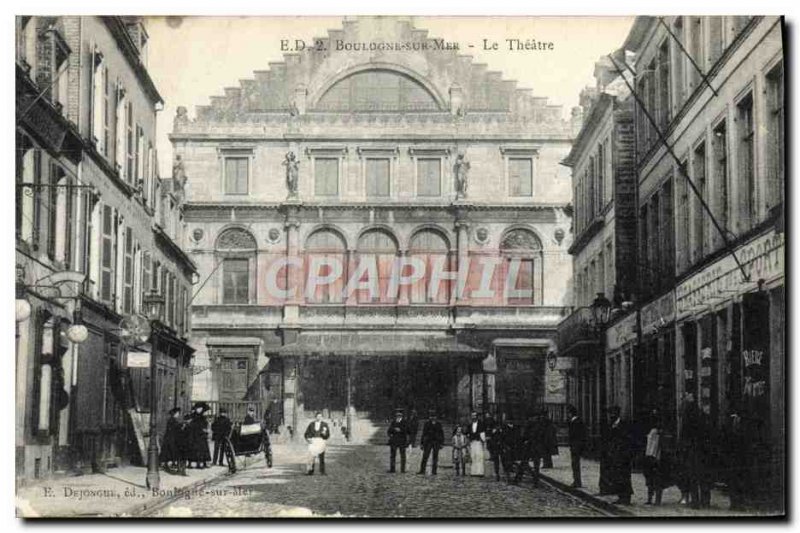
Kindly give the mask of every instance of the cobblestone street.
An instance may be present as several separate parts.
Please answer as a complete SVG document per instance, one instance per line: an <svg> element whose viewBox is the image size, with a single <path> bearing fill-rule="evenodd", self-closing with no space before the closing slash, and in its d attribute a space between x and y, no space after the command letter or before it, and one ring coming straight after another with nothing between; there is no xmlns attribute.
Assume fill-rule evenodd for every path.
<svg viewBox="0 0 800 533"><path fill-rule="evenodd" d="M268 470L262 460L248 459L251 465L234 475L207 487L199 493L181 497L148 515L160 517L277 517L330 516L365 517L557 517L598 517L598 511L548 486L532 487L529 480L518 486L496 481L492 478L456 478L449 459L449 447L440 453L441 464L437 477L416 475L421 455L420 449L410 450L407 473L387 474L388 450L381 446L331 446L326 455L327 476L307 476L303 474L303 449L280 446L275 448L275 466Z"/></svg>

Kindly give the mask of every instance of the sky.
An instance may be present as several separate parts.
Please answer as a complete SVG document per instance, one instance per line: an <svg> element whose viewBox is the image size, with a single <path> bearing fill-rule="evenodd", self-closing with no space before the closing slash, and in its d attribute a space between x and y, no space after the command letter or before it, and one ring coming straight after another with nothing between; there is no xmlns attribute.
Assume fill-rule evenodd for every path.
<svg viewBox="0 0 800 533"><path fill-rule="evenodd" d="M240 79L252 78L254 70L268 70L269 62L282 61L281 40L303 39L310 42L315 37L327 35L327 30L341 27L342 17L147 17L146 24L150 39L147 54L148 69L165 102L164 110L159 113L157 145L162 176L170 176L172 156L168 135L178 106L185 106L193 118L195 105L208 105L210 96L222 95L225 87L238 87ZM549 97L550 103L564 105L564 116L568 118L570 108L576 105L581 88L595 83L592 76L594 64L600 57L620 47L633 23L633 17L412 17L414 27L429 30L429 36L457 42L462 46L461 53L470 53L476 62L486 63L489 70L501 71L504 79L518 80L518 87L532 89L534 96ZM508 50L506 39L532 40L553 43L552 50ZM498 43L498 50L484 50L484 40Z"/></svg>

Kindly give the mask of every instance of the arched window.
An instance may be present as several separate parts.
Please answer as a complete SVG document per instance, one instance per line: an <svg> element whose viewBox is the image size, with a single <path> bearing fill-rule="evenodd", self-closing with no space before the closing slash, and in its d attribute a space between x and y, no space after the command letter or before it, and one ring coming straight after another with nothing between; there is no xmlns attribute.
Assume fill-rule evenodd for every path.
<svg viewBox="0 0 800 533"><path fill-rule="evenodd" d="M316 105L316 109L320 111L380 112L391 112L438 111L439 107L433 95L420 83L407 75L384 69L375 69L355 73L337 82L325 92Z"/></svg>
<svg viewBox="0 0 800 533"><path fill-rule="evenodd" d="M253 281L255 279L256 241L250 233L240 228L231 228L226 230L218 237L216 245L217 260L222 262L221 268L222 272L222 283L220 297L222 304L247 304L253 302L255 297L255 287Z"/></svg>
<svg viewBox="0 0 800 533"><path fill-rule="evenodd" d="M343 299L343 291L347 273L345 240L337 233L323 228L311 234L306 241L306 300L310 303L341 303Z"/></svg>
<svg viewBox="0 0 800 533"><path fill-rule="evenodd" d="M452 281L435 275L435 272L441 273L451 271L448 242L440 232L432 230L424 230L415 234L411 240L409 252L410 257L421 260L425 267L425 275L419 280L412 284L410 298L412 303L428 303L447 304L449 300ZM436 277L439 281L435 283L438 287L432 287L432 281L436 281Z"/></svg>
<svg viewBox="0 0 800 533"><path fill-rule="evenodd" d="M503 261L500 267L502 276L498 276L503 285L497 289L502 290L504 303L522 305L542 304L543 298L543 257L541 240L532 232L525 229L513 229L505 234L500 244L500 249Z"/></svg>
<svg viewBox="0 0 800 533"><path fill-rule="evenodd" d="M369 281L371 289L360 289L356 291L358 303L394 303L397 299L397 294L389 294L389 287L392 273L398 253L398 246L394 236L383 230L377 229L366 232L359 238L357 248L358 255L356 272L364 272L356 281L364 282ZM377 280L372 277L377 275Z"/></svg>

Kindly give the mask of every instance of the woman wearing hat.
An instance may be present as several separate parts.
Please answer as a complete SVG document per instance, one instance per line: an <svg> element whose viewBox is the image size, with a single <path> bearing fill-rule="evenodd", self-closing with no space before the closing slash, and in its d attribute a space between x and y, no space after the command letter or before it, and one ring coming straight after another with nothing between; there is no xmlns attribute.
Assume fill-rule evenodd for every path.
<svg viewBox="0 0 800 533"><path fill-rule="evenodd" d="M181 416L181 407L175 407L168 412L169 416L164 434L160 456L160 462L164 465L164 469L169 472L181 475L186 475L185 468L185 462L181 448L182 430L183 422Z"/></svg>
<svg viewBox="0 0 800 533"><path fill-rule="evenodd" d="M190 456L187 458L190 463L194 460L197 468L207 468L211 458L208 442L208 422L204 414L208 409L208 405L203 402L195 404L189 420L188 429Z"/></svg>

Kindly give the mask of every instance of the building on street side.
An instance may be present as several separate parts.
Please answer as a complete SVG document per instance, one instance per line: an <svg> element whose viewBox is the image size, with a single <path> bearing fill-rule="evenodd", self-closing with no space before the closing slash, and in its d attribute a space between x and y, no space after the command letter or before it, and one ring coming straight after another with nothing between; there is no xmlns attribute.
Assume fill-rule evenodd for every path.
<svg viewBox="0 0 800 533"><path fill-rule="evenodd" d="M568 252L573 256L573 313L559 325L559 356L568 361L571 368L570 402L577 407L587 423L591 449L598 449L607 404L620 405L626 417L631 414L630 385L624 377L632 359L628 349L634 339L627 330L606 342L606 326L609 336L636 319L632 304L636 289L635 148L633 122L633 98L607 58L601 58L595 65L596 87L587 87L581 94L579 113L583 118L582 128L563 164L572 169L574 206L573 223L574 238ZM601 303L607 309L601 313L598 307Z"/></svg>
<svg viewBox="0 0 800 533"><path fill-rule="evenodd" d="M102 470L111 465L142 463L152 390L160 392L159 409L188 404L191 386L191 350L186 342L190 322L186 313L195 266L179 246L182 195L180 183L158 177L155 149L156 113L163 102L146 69L147 32L140 17L22 17L16 17L16 131L17 397L16 447L18 480L23 482L70 470ZM153 385L149 368L136 368L143 360L130 353L152 355L158 366L158 381ZM162 314L140 319L154 295L163 299ZM135 336L130 328L144 321L144 328Z"/></svg>

